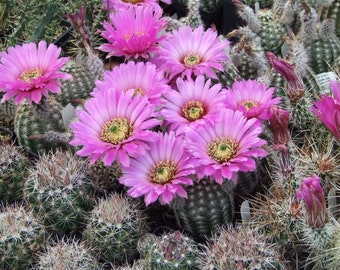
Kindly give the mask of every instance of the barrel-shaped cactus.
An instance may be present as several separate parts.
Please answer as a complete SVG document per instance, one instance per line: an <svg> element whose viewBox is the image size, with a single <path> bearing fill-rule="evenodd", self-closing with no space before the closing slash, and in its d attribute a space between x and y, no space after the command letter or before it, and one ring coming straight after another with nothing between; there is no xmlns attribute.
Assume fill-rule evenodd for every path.
<svg viewBox="0 0 340 270"><path fill-rule="evenodd" d="M102 198L94 208L88 218L87 225L83 233L83 238L89 245L96 255L100 257L107 262L116 263L121 263L133 259L137 254L137 242L139 239L146 231L147 226L138 202L134 201L129 197L127 197L115 193L106 198Z"/></svg>
<svg viewBox="0 0 340 270"><path fill-rule="evenodd" d="M22 197L24 182L28 174L28 164L29 162L27 157L24 153L21 148L12 144L0 144L0 201L5 202L12 202L21 198Z"/></svg>
<svg viewBox="0 0 340 270"><path fill-rule="evenodd" d="M34 265L37 255L37 253L41 251L45 244L47 237L46 231L43 228L34 217L32 213L27 211L24 206L18 205L14 205L1 209L0 216L0 268L4 270L16 270L29 269Z"/></svg>
<svg viewBox="0 0 340 270"><path fill-rule="evenodd" d="M179 197L175 198L171 205L174 211L180 225L184 230L202 237L211 234L217 227L229 224L234 221L234 204L233 183L228 180L223 181L222 186L209 178L204 178L194 183L194 186L189 186L186 188L188 195L187 199Z"/></svg>
<svg viewBox="0 0 340 270"><path fill-rule="evenodd" d="M65 234L78 231L84 225L85 219L93 206L93 199L91 195L92 189L91 183L87 169L87 162L75 156L71 152L63 151L58 151L42 155L38 161L35 167L31 169L24 187L24 197L28 204L35 214L49 229L60 234Z"/></svg>

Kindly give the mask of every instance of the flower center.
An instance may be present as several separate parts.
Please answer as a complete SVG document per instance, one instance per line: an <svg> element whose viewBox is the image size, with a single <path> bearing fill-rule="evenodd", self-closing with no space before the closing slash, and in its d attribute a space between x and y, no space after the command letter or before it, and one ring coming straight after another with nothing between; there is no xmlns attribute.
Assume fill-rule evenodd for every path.
<svg viewBox="0 0 340 270"><path fill-rule="evenodd" d="M24 71L20 74L19 79L28 82L26 83L30 83L30 81L33 77L35 79L37 78L43 74L42 70L36 67L37 68L32 68Z"/></svg>
<svg viewBox="0 0 340 270"><path fill-rule="evenodd" d="M253 101L247 100L244 101L240 103L240 104L245 107L247 111L252 107L255 107L255 109L258 105L258 103Z"/></svg>
<svg viewBox="0 0 340 270"><path fill-rule="evenodd" d="M185 56L183 61L185 65L190 66L192 66L200 63L200 59L201 60L199 55L190 54L186 56Z"/></svg>
<svg viewBox="0 0 340 270"><path fill-rule="evenodd" d="M205 109L203 105L200 101L189 101L183 106L182 111L183 115L186 119L190 121L194 121L202 117L205 113Z"/></svg>
<svg viewBox="0 0 340 270"><path fill-rule="evenodd" d="M220 163L228 162L231 159L237 154L239 147L239 146L235 140L223 137L219 137L221 138L217 138L210 142L207 146L207 150L209 157Z"/></svg>
<svg viewBox="0 0 340 270"><path fill-rule="evenodd" d="M133 97L134 97L139 94L142 96L144 96L145 92L143 88L135 88L134 91Z"/></svg>
<svg viewBox="0 0 340 270"><path fill-rule="evenodd" d="M176 173L176 167L172 162L166 161L161 161L152 168L149 174L149 180L150 182L163 185L164 184L171 182Z"/></svg>
<svg viewBox="0 0 340 270"><path fill-rule="evenodd" d="M101 140L114 144L118 144L130 136L132 132L132 128L129 122L126 118L114 118L104 124L101 131L100 136Z"/></svg>
<svg viewBox="0 0 340 270"><path fill-rule="evenodd" d="M144 2L144 0L123 0L123 2L128 3L136 4Z"/></svg>

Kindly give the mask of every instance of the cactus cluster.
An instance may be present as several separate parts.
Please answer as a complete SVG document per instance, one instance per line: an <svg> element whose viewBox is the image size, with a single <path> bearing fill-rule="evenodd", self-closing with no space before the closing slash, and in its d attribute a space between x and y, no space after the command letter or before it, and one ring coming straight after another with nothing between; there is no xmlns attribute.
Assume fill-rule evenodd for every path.
<svg viewBox="0 0 340 270"><path fill-rule="evenodd" d="M44 70L30 68L13 75L13 80L20 80L20 93L14 92L12 83L0 77L0 126L1 130L0 161L0 269L85 269L152 270L303 269L338 270L340 258L340 177L339 164L340 120L339 116L340 82L340 0L233 0L229 1L211 0L119 1L40 1L29 1L1 1L0 6L0 51L15 51L14 45L43 40L60 45L64 63L56 67L57 80L45 89L42 82L35 88L30 88L43 74ZM211 128L220 127L220 111L209 118L205 114L211 104L203 104L197 96L183 107L176 107L179 98L170 105L172 96L182 94L189 100L190 93L196 91L200 80L220 89L221 99L227 91L234 92L233 83L256 80L266 89L275 87L272 94L279 102L268 107L267 117L255 119L249 113L261 109L261 101L242 100L233 108L222 108L235 117L243 105L245 126L237 125L247 135L260 134L253 140L240 139L234 124L229 135L235 135L235 141L226 135L212 141L203 150L193 143L197 137L203 143L222 131L213 129L202 129L207 122ZM208 38L187 46L186 56L180 55L171 69L164 51L177 31L178 44L184 48L186 43L181 33L184 28L199 40L201 34ZM133 33L132 26L118 16L120 12L133 13L137 19L145 3L153 16L141 21L155 24L148 35L146 28ZM114 85L116 73L109 70L122 62L131 63L138 71L121 76L129 85L123 92ZM139 62L148 62L159 73L156 81L166 84L165 91L143 81L150 74L139 74L142 66L133 65ZM207 56L224 61L211 63L193 51L215 37L221 47L208 56L209 46L203 46ZM227 10L231 5L235 10L235 27L225 34ZM124 35L107 25L118 17L124 21ZM141 41L151 51L130 53ZM322 114L322 106L317 105L322 99L328 102L323 104L330 113ZM0 67L6 66L6 53L0 55ZM154 143L163 136L169 139L166 143ZM157 34L153 45L152 34L155 29L162 29ZM107 57L107 48L111 48L113 57ZM114 50L123 43L121 53ZM105 38L120 41L106 43ZM181 54L179 46L172 54ZM175 106L177 114L169 114ZM32 100L23 100L32 93ZM160 99L156 106L150 101ZM175 118L183 122L170 123ZM9 71L17 72L11 65Z"/></svg>

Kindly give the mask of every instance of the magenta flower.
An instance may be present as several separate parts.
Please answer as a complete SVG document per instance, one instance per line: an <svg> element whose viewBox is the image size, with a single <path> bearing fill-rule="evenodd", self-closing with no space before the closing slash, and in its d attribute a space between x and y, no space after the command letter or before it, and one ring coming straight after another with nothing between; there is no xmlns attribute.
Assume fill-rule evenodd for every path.
<svg viewBox="0 0 340 270"><path fill-rule="evenodd" d="M270 127L273 134L273 139L274 145L282 145L286 146L290 140L291 138L289 130L289 112L285 110L278 106L272 106L271 109L271 116L269 120L270 122Z"/></svg>
<svg viewBox="0 0 340 270"><path fill-rule="evenodd" d="M105 30L101 31L102 36L110 42L100 46L99 49L105 52L108 52L108 57L113 56L124 56L128 58L132 57L136 58L140 57L149 58L149 54L156 53L159 49L158 43L166 38L166 35L162 35L161 31L165 29L166 25L166 19L161 18L162 14L161 9L157 12L152 6L138 6L128 9L122 9L117 12L110 14L110 23L105 21L103 25Z"/></svg>
<svg viewBox="0 0 340 270"><path fill-rule="evenodd" d="M166 40L161 42L162 49L159 53L157 60L160 64L160 68L166 71L170 75L170 79L177 75L184 77L190 78L192 74L197 75L206 75L212 78L217 78L215 70L223 71L223 66L229 59L227 55L227 52L229 48L229 41L220 41L217 32L210 28L204 31L202 25L195 29L192 29L188 26L183 26L178 29L178 31L174 30L172 36Z"/></svg>
<svg viewBox="0 0 340 270"><path fill-rule="evenodd" d="M195 171L192 164L190 162L190 156L184 150L183 143L183 137L176 137L174 131L163 135L159 133L159 140L149 144L150 148L146 155L133 158L129 167L122 167L122 175L119 181L122 184L132 188L128 189L128 194L133 197L139 197L145 195L144 201L147 206L158 199L163 204L168 204L176 194L182 197L186 198L187 194L182 185L192 185L193 181L190 177Z"/></svg>
<svg viewBox="0 0 340 270"><path fill-rule="evenodd" d="M224 95L221 91L221 87L220 83L210 87L211 81L205 81L204 76L200 75L194 80L185 81L179 77L177 80L177 86L178 90L171 90L164 94L164 96L167 101L160 113L164 118L166 124L170 124L169 128L176 131L177 135L184 133L187 128L196 128L207 123L211 123L212 124L216 122L220 119L220 110L225 108L223 103Z"/></svg>
<svg viewBox="0 0 340 270"><path fill-rule="evenodd" d="M72 146L84 146L76 153L81 156L90 156L92 165L98 158L103 158L103 164L109 167L116 159L120 165L129 166L130 162L130 158L139 155L145 155L148 148L148 142L156 141L158 137L155 132L149 130L159 124L159 121L152 117L156 106L149 103L145 97L137 96L133 97L135 91L131 90L125 93L117 89L103 90L85 103L85 110L77 110L78 121L71 123L71 127L75 137L70 143Z"/></svg>
<svg viewBox="0 0 340 270"><path fill-rule="evenodd" d="M313 106L310 107L310 109L320 120L323 124L336 138L340 143L340 82L331 81L331 90L334 98L324 95L323 94L321 100L314 102Z"/></svg>
<svg viewBox="0 0 340 270"><path fill-rule="evenodd" d="M148 62L147 63L141 62L136 63L132 61L127 62L129 63L124 64L114 67L112 71L107 71L104 73L104 77L103 81L96 81L96 87L93 92L93 96L97 92L105 89L112 88L117 88L125 92L132 89L137 93L147 97L150 102L157 106L164 102L163 98L161 98L162 94L171 90L170 86L168 84L168 80L164 76L163 72L157 70L155 65Z"/></svg>
<svg viewBox="0 0 340 270"><path fill-rule="evenodd" d="M326 207L326 203L323 189L320 183L320 178L316 175L311 176L313 177L304 178L301 183L300 188L296 193L297 199L304 201L306 207L307 215L307 221L310 226L315 228L319 228L323 226L328 220L328 213Z"/></svg>
<svg viewBox="0 0 340 270"><path fill-rule="evenodd" d="M28 103L39 103L43 95L47 97L49 92L56 93L60 93L61 87L59 79L72 79L72 76L59 70L66 64L68 58L66 57L58 58L62 50L53 44L47 45L45 41L40 41L37 46L35 43L29 43L8 48L8 52L0 52L0 91L5 92L5 93L1 101L5 101L15 97L15 103L18 104L26 99Z"/></svg>
<svg viewBox="0 0 340 270"><path fill-rule="evenodd" d="M280 102L281 98L273 98L274 88L272 87L267 90L265 84L257 82L256 80L243 80L241 81L235 81L232 86L226 92L226 100L225 98L226 107L235 110L241 110L248 119L252 118L256 118L260 120L268 120L271 115L270 107Z"/></svg>
<svg viewBox="0 0 340 270"><path fill-rule="evenodd" d="M288 62L285 60L276 56L276 55L271 52L267 52L267 57L270 63L276 72L277 72L285 78L287 82L286 89L286 93L288 98L293 101L296 101L303 97L305 92L305 86L301 78L298 77L295 72L293 65Z"/></svg>
<svg viewBox="0 0 340 270"><path fill-rule="evenodd" d="M191 129L186 132L186 147L193 156L192 160L197 168L197 175L199 179L205 176L213 176L218 183L222 183L223 178L231 179L236 183L236 173L240 171L244 172L251 171L256 169L256 164L254 158L267 156L266 151L262 148L267 142L258 136L264 131L260 121L254 118L248 120L241 111L235 111L228 109L224 109L221 113L221 120L214 124L207 124L196 129Z"/></svg>

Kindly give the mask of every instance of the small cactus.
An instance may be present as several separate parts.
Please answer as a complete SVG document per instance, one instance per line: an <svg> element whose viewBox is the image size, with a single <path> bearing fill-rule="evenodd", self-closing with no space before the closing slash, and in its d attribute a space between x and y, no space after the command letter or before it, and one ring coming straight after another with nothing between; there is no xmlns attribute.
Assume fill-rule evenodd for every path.
<svg viewBox="0 0 340 270"><path fill-rule="evenodd" d="M62 117L62 106L57 102L53 96L46 97L42 98L40 104L31 104L23 103L18 106L14 121L14 129L16 136L17 134L19 144L26 150L38 154L44 153L50 150L54 150L59 147L68 148L68 141L64 142L54 141L55 142L48 141L49 137L46 136L46 132L53 131L60 133L66 133L67 128L65 126Z"/></svg>
<svg viewBox="0 0 340 270"><path fill-rule="evenodd" d="M0 216L0 268L4 270L17 270L28 269L33 266L37 256L37 253L42 249L45 244L46 238L46 233L42 227L33 216L31 212L27 212L23 206L19 205L14 205L1 209Z"/></svg>
<svg viewBox="0 0 340 270"><path fill-rule="evenodd" d="M271 269L287 269L284 259L282 258L279 246L267 242L265 237L262 235L254 228L249 227L245 225L240 225L235 228L230 227L221 228L216 235L212 238L208 244L204 245L199 258L199 265L198 269L204 270L225 269L242 269L253 270L262 269L266 270Z"/></svg>
<svg viewBox="0 0 340 270"><path fill-rule="evenodd" d="M98 270L102 269L99 262L91 255L88 247L82 242L78 240L68 239L63 239L51 244L45 248L45 251L40 253L37 259L35 270L62 270L66 269L89 270Z"/></svg>
<svg viewBox="0 0 340 270"><path fill-rule="evenodd" d="M28 158L24 154L21 148L12 144L1 144L0 147L0 201L7 203L12 202L21 198L23 193L24 182L28 174Z"/></svg>
<svg viewBox="0 0 340 270"><path fill-rule="evenodd" d="M88 218L88 222L83 234L83 238L93 250L96 255L107 261L115 263L122 263L130 260L136 255L137 242L142 235L146 232L147 225L137 202L128 197L113 193L110 197L101 199L100 200L97 206L95 206Z"/></svg>
<svg viewBox="0 0 340 270"><path fill-rule="evenodd" d="M178 231L171 233L165 233L162 235L157 237L157 236L150 234L145 235L139 240L138 245L138 250L141 254L144 260L148 262L149 268L145 269L160 270L166 269L181 270L185 270L196 269L197 265L198 251L197 244L190 238L186 236Z"/></svg>
<svg viewBox="0 0 340 270"><path fill-rule="evenodd" d="M93 206L93 201L90 194L92 188L87 169L87 162L75 156L70 152L66 152L56 151L58 152L45 154L40 157L35 167L31 169L24 187L24 197L36 216L50 229L58 233L65 234L78 231L85 221L86 217Z"/></svg>
<svg viewBox="0 0 340 270"><path fill-rule="evenodd" d="M230 224L234 219L234 205L233 184L230 180L224 180L221 185L208 178L204 178L195 182L193 186L188 186L186 190L188 195L187 199L176 197L170 206L174 211L177 219L180 225L184 230L202 237L209 235L219 226Z"/></svg>

